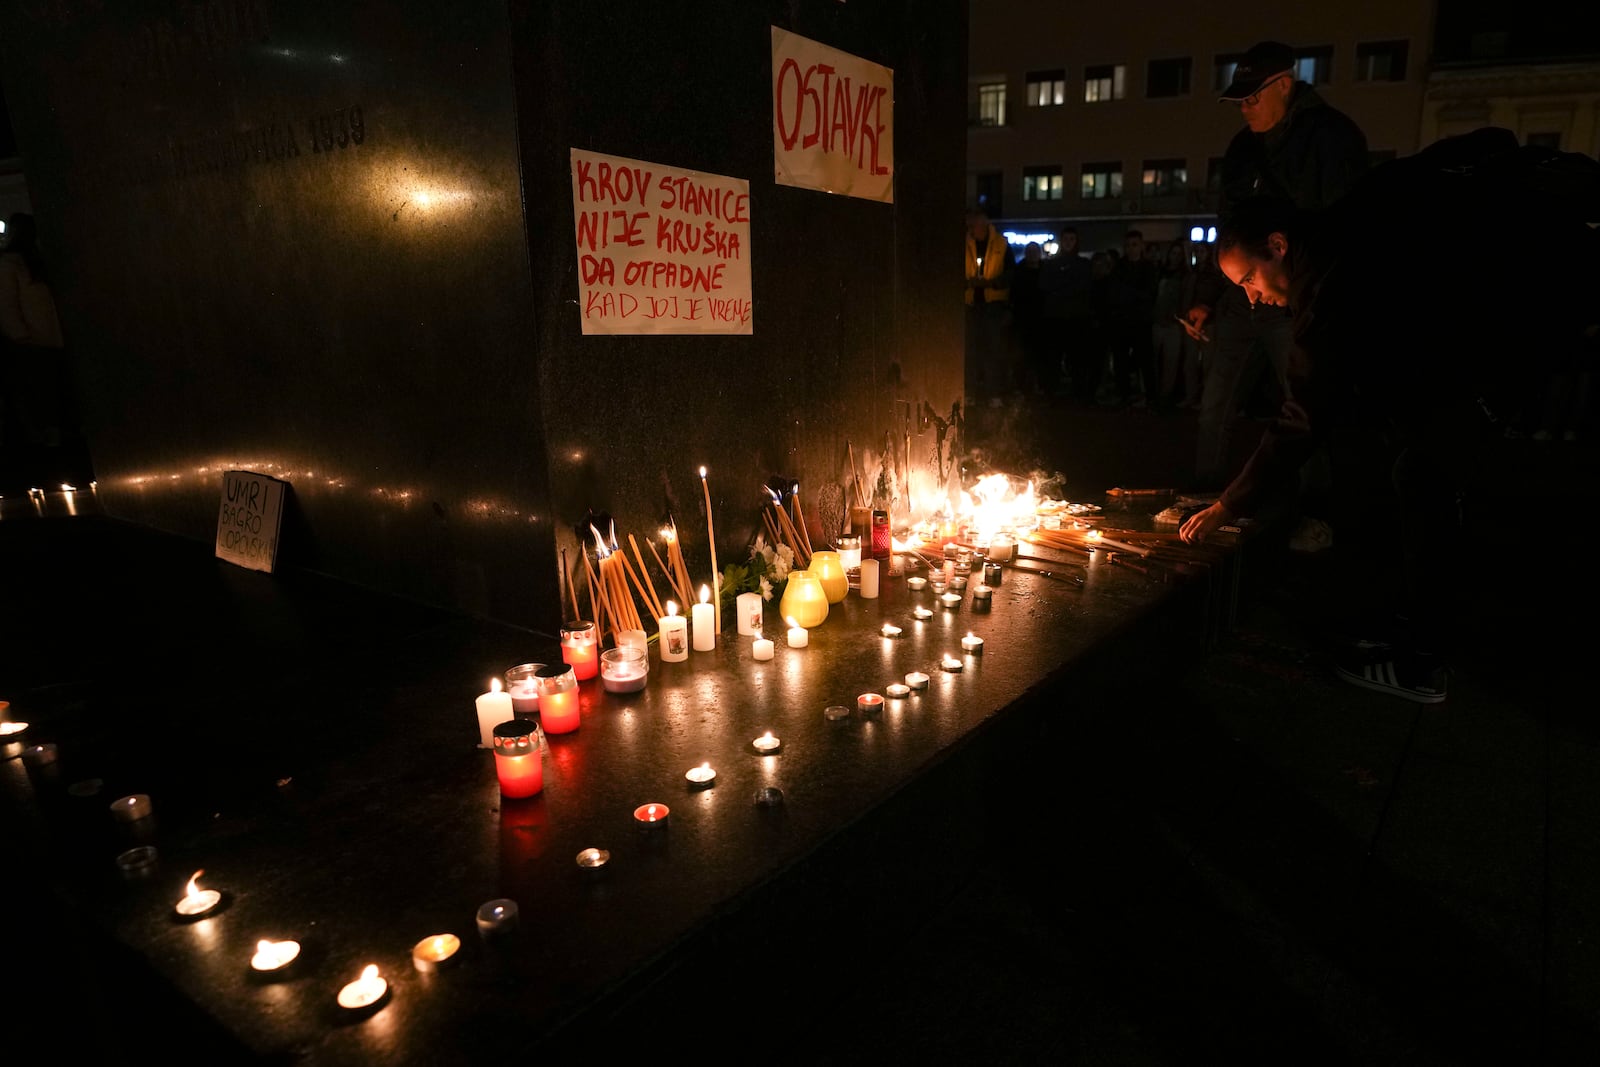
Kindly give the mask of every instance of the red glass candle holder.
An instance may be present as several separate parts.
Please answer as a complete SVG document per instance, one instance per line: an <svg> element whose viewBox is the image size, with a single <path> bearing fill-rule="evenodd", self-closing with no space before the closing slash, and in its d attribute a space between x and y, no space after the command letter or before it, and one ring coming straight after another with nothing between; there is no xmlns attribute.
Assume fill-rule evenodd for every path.
<svg viewBox="0 0 1600 1067"><path fill-rule="evenodd" d="M542 791L543 780L541 747L539 743L538 728L530 719L513 719L496 724L493 733L493 749L501 793L508 798L520 798L532 796Z"/></svg>
<svg viewBox="0 0 1600 1067"><path fill-rule="evenodd" d="M575 668L565 665L549 665L540 669L537 675L540 706L539 718L544 732L550 735L569 733L577 730L580 724L580 696L577 685Z"/></svg>
<svg viewBox="0 0 1600 1067"><path fill-rule="evenodd" d="M599 668L599 655L597 630L594 623L586 620L573 620L565 623L560 631L563 661L572 668L575 678L580 681L595 678Z"/></svg>

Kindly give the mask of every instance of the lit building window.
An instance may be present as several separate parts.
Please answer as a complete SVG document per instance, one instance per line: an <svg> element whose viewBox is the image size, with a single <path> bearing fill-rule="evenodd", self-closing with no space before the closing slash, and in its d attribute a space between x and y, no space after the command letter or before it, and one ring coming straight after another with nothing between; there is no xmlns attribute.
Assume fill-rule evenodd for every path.
<svg viewBox="0 0 1600 1067"><path fill-rule="evenodd" d="M1122 194L1123 184L1122 168L1120 163L1086 163L1082 170L1080 195L1082 199L1089 200L1119 198Z"/></svg>
<svg viewBox="0 0 1600 1067"><path fill-rule="evenodd" d="M1188 180L1186 161L1179 159L1166 159L1164 160L1146 160L1142 172L1142 194L1146 196L1165 196L1183 192L1187 188Z"/></svg>
<svg viewBox="0 0 1600 1067"><path fill-rule="evenodd" d="M1025 98L1027 106L1057 106L1066 103L1066 83L1064 70L1029 72L1026 79L1026 93Z"/></svg>
<svg viewBox="0 0 1600 1067"><path fill-rule="evenodd" d="M1084 100L1089 103L1123 99L1125 95L1125 85L1126 69L1125 65L1119 64L1112 66L1087 67L1085 71L1085 89Z"/></svg>
<svg viewBox="0 0 1600 1067"><path fill-rule="evenodd" d="M978 97L977 124L984 126L1006 126L1006 86L1004 82L980 84L977 89Z"/></svg>
<svg viewBox="0 0 1600 1067"><path fill-rule="evenodd" d="M1024 168L1023 181L1023 201L1061 200L1063 196L1064 182L1063 172L1061 166L1038 166Z"/></svg>
<svg viewBox="0 0 1600 1067"><path fill-rule="evenodd" d="M1233 80L1237 65L1243 57L1243 53L1228 53L1217 55L1214 60L1213 91L1219 93L1224 92Z"/></svg>
<svg viewBox="0 0 1600 1067"><path fill-rule="evenodd" d="M1318 46L1297 50L1293 71L1295 79L1314 85L1322 85L1331 82L1334 52L1333 46Z"/></svg>

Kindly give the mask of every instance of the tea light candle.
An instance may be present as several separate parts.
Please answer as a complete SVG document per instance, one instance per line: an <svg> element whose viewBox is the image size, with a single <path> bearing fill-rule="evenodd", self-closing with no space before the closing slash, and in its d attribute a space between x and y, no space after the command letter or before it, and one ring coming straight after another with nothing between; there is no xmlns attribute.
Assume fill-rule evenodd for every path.
<svg viewBox="0 0 1600 1067"><path fill-rule="evenodd" d="M912 691L923 690L928 688L930 681L930 676L922 672L909 672L905 677L905 683Z"/></svg>
<svg viewBox="0 0 1600 1067"><path fill-rule="evenodd" d="M197 870L187 883L186 894L175 904L175 911L181 917L188 919L197 919L211 912L219 904L221 897L220 892L215 890L200 890L197 885L197 880L205 871Z"/></svg>
<svg viewBox="0 0 1600 1067"><path fill-rule="evenodd" d="M605 691L615 693L632 693L644 689L648 676L648 653L642 648L621 645L601 653L601 669L602 685Z"/></svg>
<svg viewBox="0 0 1600 1067"><path fill-rule="evenodd" d="M861 562L859 570L859 595L864 599L874 599L878 597L879 591L880 564L878 560L870 558L864 558Z"/></svg>
<svg viewBox="0 0 1600 1067"><path fill-rule="evenodd" d="M257 942L256 950L250 961L251 968L258 972L270 972L279 971L287 967L298 958L301 948L299 942L292 940L277 941L262 939Z"/></svg>
<svg viewBox="0 0 1600 1067"><path fill-rule="evenodd" d="M710 602L710 587L703 584L700 593L700 602L692 606L693 647L695 651L709 651L715 648L716 631L715 620L715 608Z"/></svg>
<svg viewBox="0 0 1600 1067"><path fill-rule="evenodd" d="M666 805L657 803L649 803L638 807L634 811L633 816L639 826L643 828L653 829L665 826L671 811Z"/></svg>
<svg viewBox="0 0 1600 1067"><path fill-rule="evenodd" d="M931 580L931 589L936 594L941 594L945 593L948 587L948 583L941 577L937 577Z"/></svg>
<svg viewBox="0 0 1600 1067"><path fill-rule="evenodd" d="M57 763L58 757L58 747L53 743L43 743L25 748L21 756L25 766L36 769Z"/></svg>
<svg viewBox="0 0 1600 1067"><path fill-rule="evenodd" d="M688 621L678 614L678 606L670 599L666 604L666 615L658 619L659 645L660 656L663 662L679 662L688 658Z"/></svg>
<svg viewBox="0 0 1600 1067"><path fill-rule="evenodd" d="M908 685L901 683L892 683L886 687L886 693L889 698L894 699L903 699L908 696L911 691Z"/></svg>
<svg viewBox="0 0 1600 1067"><path fill-rule="evenodd" d="M736 612L738 633L747 636L758 636L762 629L763 601L759 593L752 592L738 594L736 601Z"/></svg>
<svg viewBox="0 0 1600 1067"><path fill-rule="evenodd" d="M948 592L942 595L940 599L942 606L947 610L958 610L962 602L962 598L958 593Z"/></svg>
<svg viewBox="0 0 1600 1067"><path fill-rule="evenodd" d="M964 650L969 654L982 654L984 646L984 639L976 636L970 632L961 640L961 644Z"/></svg>
<svg viewBox="0 0 1600 1067"><path fill-rule="evenodd" d="M150 796L142 794L134 794L117 799L110 806L111 815L119 821L131 823L150 816L153 811Z"/></svg>
<svg viewBox="0 0 1600 1067"><path fill-rule="evenodd" d="M486 902L479 907L476 914L476 924L480 934L486 937L502 935L512 932L517 928L519 920L519 908L515 901L505 898L500 898Z"/></svg>
<svg viewBox="0 0 1600 1067"><path fill-rule="evenodd" d="M948 672L954 673L961 672L964 666L963 661L952 655L946 654L943 658L941 664L941 668Z"/></svg>
<svg viewBox="0 0 1600 1067"><path fill-rule="evenodd" d="M763 661L774 659L775 646L773 641L759 636L752 644L752 655L754 660Z"/></svg>
<svg viewBox="0 0 1600 1067"><path fill-rule="evenodd" d="M876 693L866 693L858 696L857 701L857 709L862 712L869 713L880 711L884 704L884 697Z"/></svg>
<svg viewBox="0 0 1600 1067"><path fill-rule="evenodd" d="M387 995L388 983L379 974L378 967L374 964L369 964L363 970L360 977L342 988L336 998L340 1007L352 1011L368 1008L380 1002Z"/></svg>
<svg viewBox="0 0 1600 1067"><path fill-rule="evenodd" d="M931 609L921 606L917 606L913 611L913 617L920 621L926 621L934 615Z"/></svg>
<svg viewBox="0 0 1600 1067"><path fill-rule="evenodd" d="M799 626L794 617L790 617L788 621L790 625L786 637L788 648L802 648L808 645L809 638L807 630Z"/></svg>
<svg viewBox="0 0 1600 1067"><path fill-rule="evenodd" d="M575 861L579 868L591 872L602 870L610 861L610 851L598 848L591 847L584 849L577 854Z"/></svg>
<svg viewBox="0 0 1600 1067"><path fill-rule="evenodd" d="M993 587L1002 584L1003 569L1000 564L992 562L986 562L983 567L983 584Z"/></svg>
<svg viewBox="0 0 1600 1067"><path fill-rule="evenodd" d="M913 576L906 579L907 588L916 591L920 591L926 588L928 583L927 578L920 576Z"/></svg>
<svg viewBox="0 0 1600 1067"><path fill-rule="evenodd" d="M506 671L505 677L513 711L517 715L532 715L539 711L536 673L545 664L537 663L525 663L512 667Z"/></svg>
<svg viewBox="0 0 1600 1067"><path fill-rule="evenodd" d="M824 714L826 719L833 721L845 718L850 714L849 708L843 705L830 705L824 709Z"/></svg>
<svg viewBox="0 0 1600 1067"><path fill-rule="evenodd" d="M765 755L773 754L781 750L781 740L768 731L752 742L752 746L759 752Z"/></svg>
<svg viewBox="0 0 1600 1067"><path fill-rule="evenodd" d="M412 951L412 959L415 969L424 973L436 972L454 960L461 944L460 937L450 933L442 933L425 937L416 944Z"/></svg>
<svg viewBox="0 0 1600 1067"><path fill-rule="evenodd" d="M884 623L881 630L883 638L894 638L900 636L903 632L902 628L896 625L889 623Z"/></svg>
<svg viewBox="0 0 1600 1067"><path fill-rule="evenodd" d="M968 580L965 576L957 575L948 581L948 588L953 591L960 591L966 588Z"/></svg>
<svg viewBox="0 0 1600 1067"><path fill-rule="evenodd" d="M698 787L708 786L714 783L716 776L716 771L708 762L697 767L691 768L686 772L685 777L691 785Z"/></svg>
<svg viewBox="0 0 1600 1067"><path fill-rule="evenodd" d="M992 589L986 584L981 584L973 588L973 597L975 604L982 602L988 602L992 601Z"/></svg>
<svg viewBox="0 0 1600 1067"><path fill-rule="evenodd" d="M515 718L515 710L512 698L509 694L502 692L500 679L495 678L490 681L490 690L476 698L476 708L480 733L480 748L492 748L494 727L500 723Z"/></svg>

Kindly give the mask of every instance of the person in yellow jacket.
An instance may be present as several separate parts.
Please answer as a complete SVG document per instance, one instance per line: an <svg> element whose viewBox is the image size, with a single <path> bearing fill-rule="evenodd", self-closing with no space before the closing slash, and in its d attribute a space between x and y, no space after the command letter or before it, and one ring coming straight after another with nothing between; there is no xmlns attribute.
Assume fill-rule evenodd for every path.
<svg viewBox="0 0 1600 1067"><path fill-rule="evenodd" d="M975 397L986 397L997 405L1001 395L1009 389L1014 379L1008 334L1009 285L1013 263L1010 247L982 211L968 212L965 239L965 301L967 305L966 362L967 392Z"/></svg>

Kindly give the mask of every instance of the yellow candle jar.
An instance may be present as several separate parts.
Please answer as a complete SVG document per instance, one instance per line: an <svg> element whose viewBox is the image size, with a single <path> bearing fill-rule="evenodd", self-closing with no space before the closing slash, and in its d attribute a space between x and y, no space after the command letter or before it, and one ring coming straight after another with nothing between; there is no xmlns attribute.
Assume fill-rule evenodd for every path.
<svg viewBox="0 0 1600 1067"><path fill-rule="evenodd" d="M849 588L848 577L841 558L836 551L824 550L815 552L811 555L807 570L816 576L820 583L829 604L836 604L845 599Z"/></svg>
<svg viewBox="0 0 1600 1067"><path fill-rule="evenodd" d="M786 619L792 618L798 626L808 629L815 627L825 620L828 614L829 602L821 582L814 573L804 570L790 572L779 606L779 614Z"/></svg>

